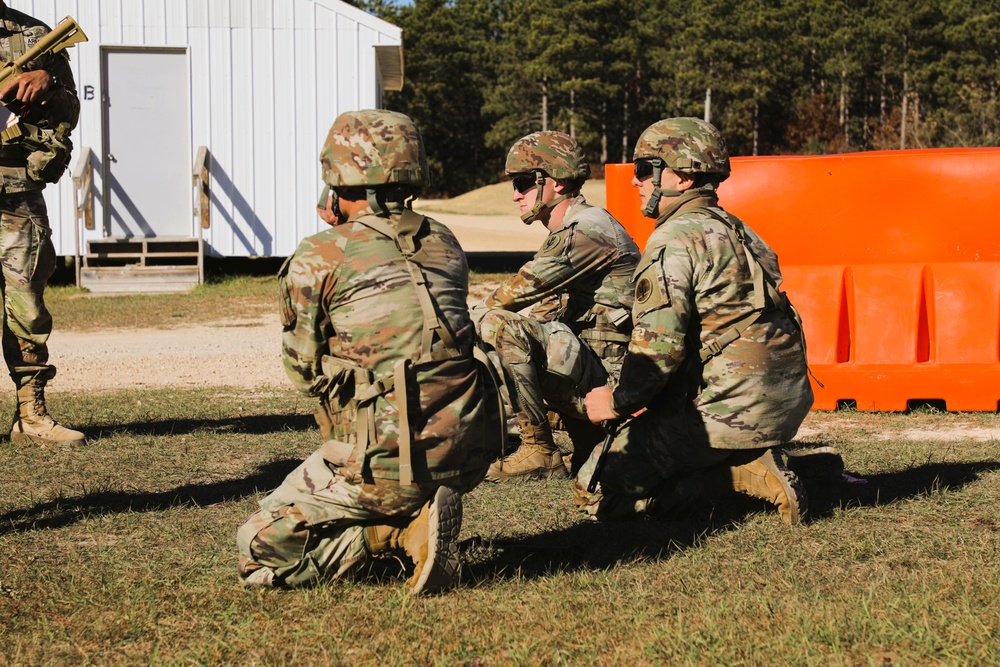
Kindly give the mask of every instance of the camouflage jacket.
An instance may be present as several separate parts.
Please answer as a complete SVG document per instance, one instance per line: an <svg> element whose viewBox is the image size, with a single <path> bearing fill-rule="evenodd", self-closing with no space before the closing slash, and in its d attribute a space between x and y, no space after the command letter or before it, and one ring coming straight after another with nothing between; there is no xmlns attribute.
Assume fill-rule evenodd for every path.
<svg viewBox="0 0 1000 667"><path fill-rule="evenodd" d="M633 297L632 274L639 260L640 254L636 245L619 222L604 209L588 205L583 196L578 196L567 211L563 225L549 235L539 252L514 275L505 280L485 301L486 308L516 311L532 305L531 316L541 321L557 320L566 324L578 335L585 339L595 331L629 333L631 329L630 317Z"/></svg>
<svg viewBox="0 0 1000 667"><path fill-rule="evenodd" d="M76 127L79 117L80 107L68 54L65 50L55 55L44 55L32 61L25 67L25 71L43 69L55 77L56 81L40 102L35 103L20 110L21 120L51 132L62 122L68 123L71 129ZM50 32L50 28L43 23L19 11L0 5L0 61L9 62L19 58L42 37ZM11 193L38 190L44 187L44 183L28 178L25 166L29 155L20 144L2 144L0 148L0 190Z"/></svg>
<svg viewBox="0 0 1000 667"><path fill-rule="evenodd" d="M486 415L494 407L485 402L485 380L471 352L474 335L467 308L468 268L465 255L451 231L430 219L416 238L419 250L413 258L426 275L428 290L440 320L446 323L457 344L457 357L428 362L425 353L440 356L443 344L437 337L430 351L422 349L424 314L407 263L392 239L362 223L370 218L394 226L396 218L377 218L369 214L305 238L279 272L284 363L287 374L300 391L320 398L333 425L333 439L357 444L358 430L368 423L367 450L351 455L344 475L349 479L364 478L399 479L400 387L384 393L372 390L375 399L366 406L358 401L371 388L393 377L401 361L412 362L407 381L408 420L412 437L413 476L416 482L447 479L485 466L493 434Z"/></svg>
<svg viewBox="0 0 1000 667"><path fill-rule="evenodd" d="M715 196L698 198L657 222L636 272L636 297L633 311L634 329L612 405L619 414L630 414L645 406L658 421L666 438L681 438L709 444L714 449L747 449L774 446L791 440L814 400L807 376L804 342L795 320L780 309L771 309L703 366L698 352L752 310L754 281L744 249L726 224L699 208L711 208L720 213ZM776 253L746 225L742 227L754 255L780 288L781 278Z"/></svg>

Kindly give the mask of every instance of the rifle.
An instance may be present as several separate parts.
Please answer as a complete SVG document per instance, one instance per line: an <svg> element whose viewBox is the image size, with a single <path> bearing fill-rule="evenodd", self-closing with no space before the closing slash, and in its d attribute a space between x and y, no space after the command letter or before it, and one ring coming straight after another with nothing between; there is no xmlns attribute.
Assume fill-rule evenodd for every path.
<svg viewBox="0 0 1000 667"><path fill-rule="evenodd" d="M4 89L12 80L23 73L25 65L44 54L56 54L69 47L88 41L87 36L72 17L67 16L50 32L43 37L18 59L5 63L0 68L0 90Z"/></svg>
<svg viewBox="0 0 1000 667"><path fill-rule="evenodd" d="M602 448L597 461L594 472L590 479L587 488L588 493L595 493L598 484L606 461L607 456L623 420L607 420L600 423L606 434L602 444Z"/></svg>

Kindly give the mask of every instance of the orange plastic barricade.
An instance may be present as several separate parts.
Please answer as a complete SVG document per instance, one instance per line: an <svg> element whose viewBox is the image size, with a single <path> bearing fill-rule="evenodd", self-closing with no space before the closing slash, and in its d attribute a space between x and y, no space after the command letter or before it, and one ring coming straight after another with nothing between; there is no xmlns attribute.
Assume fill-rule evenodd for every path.
<svg viewBox="0 0 1000 667"><path fill-rule="evenodd" d="M759 233L779 254L787 292L802 316L806 333L810 366L825 388L814 383L815 409L830 410L849 400L862 410L904 411L911 401L941 401L952 411L998 411L1000 400L1000 148L870 152L830 156L734 158L731 177L720 187L720 203ZM607 165L607 206L643 247L654 223L640 214L638 196L631 184L631 165Z"/></svg>

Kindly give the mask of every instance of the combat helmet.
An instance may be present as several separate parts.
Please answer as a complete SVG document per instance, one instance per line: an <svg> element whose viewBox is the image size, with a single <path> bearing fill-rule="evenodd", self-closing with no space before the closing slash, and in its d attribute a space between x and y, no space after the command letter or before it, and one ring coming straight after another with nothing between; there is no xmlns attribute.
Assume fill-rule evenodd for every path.
<svg viewBox="0 0 1000 667"><path fill-rule="evenodd" d="M525 224L530 224L537 219L546 211L574 195L568 194L556 198L549 202L542 202L542 190L546 176L556 179L575 180L581 184L590 177L590 167L581 147L576 140L569 135L558 131L543 131L530 134L516 141L507 154L505 168L505 174L510 177L522 174L534 173L537 185L535 202L532 209L521 216Z"/></svg>
<svg viewBox="0 0 1000 667"><path fill-rule="evenodd" d="M656 218L658 203L662 196L681 196L681 192L673 190L662 190L660 186L663 169L668 169L691 176L702 174L716 175L714 183L723 182L730 174L730 164L729 155L722 135L711 123L697 118L683 117L665 119L652 124L640 135L634 150L633 161L648 160L652 163L654 189L642 213L647 217Z"/></svg>
<svg viewBox="0 0 1000 667"><path fill-rule="evenodd" d="M379 186L397 186L412 197L427 183L428 169L424 146L418 129L411 118L401 113L384 110L363 110L341 113L332 124L320 154L322 181L336 193L336 188L365 188L369 202L376 214L385 215L384 199L379 196Z"/></svg>

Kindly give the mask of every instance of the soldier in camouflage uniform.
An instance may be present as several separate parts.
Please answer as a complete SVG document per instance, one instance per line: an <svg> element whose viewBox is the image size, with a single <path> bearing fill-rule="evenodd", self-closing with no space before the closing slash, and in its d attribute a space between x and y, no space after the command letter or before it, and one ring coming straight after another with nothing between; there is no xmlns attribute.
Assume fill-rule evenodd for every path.
<svg viewBox="0 0 1000 667"><path fill-rule="evenodd" d="M479 330L487 347L495 351L512 391L508 394L520 429L521 445L515 452L491 465L487 478L494 481L568 474L554 441L547 411L555 409L569 429L576 445L585 448L586 433L574 425L587 424L583 398L590 389L615 378L631 332L632 274L640 256L636 245L624 229L605 209L589 205L579 191L591 172L580 145L562 132L546 131L528 135L515 143L508 153L505 172L511 178L524 223L539 221L551 232L536 256L492 293L477 311L489 310L482 318ZM531 306L529 317L517 312Z"/></svg>
<svg viewBox="0 0 1000 667"><path fill-rule="evenodd" d="M689 494L740 491L776 504L784 522L797 524L805 511L805 495L796 477L785 468L775 448L792 439L814 400L807 376L805 345L799 318L780 289L781 277L776 254L754 231L719 206L715 187L731 173L724 141L713 125L694 118L672 118L655 123L643 133L636 144L634 186L638 188L645 215L657 221L635 274L634 330L617 386L594 389L585 400L591 421L617 420L637 414L622 427L610 450L595 493L586 492L599 457L596 450L580 471L574 491L579 508L599 519L670 508Z"/></svg>
<svg viewBox="0 0 1000 667"><path fill-rule="evenodd" d="M279 272L284 365L297 389L320 400L318 419L326 442L285 479L238 532L239 571L247 586L298 587L338 578L370 558L405 552L415 564L409 590L415 593L435 592L454 585L459 565L456 541L462 518L461 495L480 483L503 438L502 407L490 364L474 346L474 330L467 307L468 269L464 253L448 228L414 212L405 204L426 182L427 164L419 131L407 116L383 110L344 113L334 121L321 154L323 178L331 195L321 216L333 226L304 240Z"/></svg>
<svg viewBox="0 0 1000 667"><path fill-rule="evenodd" d="M52 329L52 319L43 300L44 288L55 267L55 254L42 190L47 182L57 182L67 166L72 146L69 137L79 118L79 103L66 51L54 55L46 54L33 61L0 94L0 100L7 109L0 121L0 160L0 263L5 314L2 337L4 359L17 389L17 406L10 434L11 442L23 444L85 444L84 434L58 424L47 412L44 391L47 382L55 376L56 368L48 363L47 341ZM0 0L0 59L8 63L20 57L50 30L43 23L11 8Z"/></svg>

